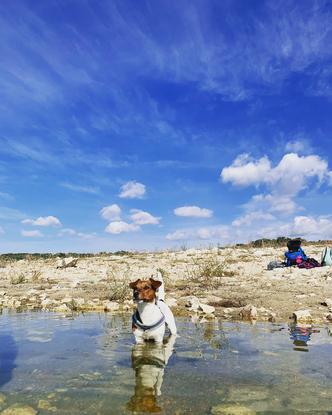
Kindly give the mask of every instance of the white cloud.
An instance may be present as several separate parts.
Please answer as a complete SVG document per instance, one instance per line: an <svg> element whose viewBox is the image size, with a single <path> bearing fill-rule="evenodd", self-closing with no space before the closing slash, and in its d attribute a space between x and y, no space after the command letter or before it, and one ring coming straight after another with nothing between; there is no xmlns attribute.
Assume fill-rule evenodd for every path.
<svg viewBox="0 0 332 415"><path fill-rule="evenodd" d="M134 181L130 181L126 183L121 187L121 191L119 195L120 198L130 198L128 199L137 198L142 198L146 192L146 188L144 184Z"/></svg>
<svg viewBox="0 0 332 415"><path fill-rule="evenodd" d="M137 231L141 228L138 225L134 224L130 224L123 221L113 221L115 222L111 222L105 229L106 232L113 234L119 234L125 232L132 232Z"/></svg>
<svg viewBox="0 0 332 415"><path fill-rule="evenodd" d="M43 237L44 235L38 230L26 231L28 230L22 230L21 233L22 236L26 237L30 237L34 238Z"/></svg>
<svg viewBox="0 0 332 415"><path fill-rule="evenodd" d="M248 154L240 154L234 161L231 166L223 168L221 174L222 181L226 183L229 182L235 185L239 186L243 186L256 185L268 181L268 176L271 170L271 164L268 158L265 156L256 161L251 159Z"/></svg>
<svg viewBox="0 0 332 415"><path fill-rule="evenodd" d="M260 223L263 221L270 221L275 219L275 217L271 214L270 213L257 211L258 212L250 212L236 219L232 222L232 225L237 227L242 226L248 226L255 222L259 221Z"/></svg>
<svg viewBox="0 0 332 415"><path fill-rule="evenodd" d="M181 229L174 232L166 235L166 239L171 240L210 240L221 239L223 242L229 238L229 226L220 225L219 226L209 227L205 227L194 229Z"/></svg>
<svg viewBox="0 0 332 415"><path fill-rule="evenodd" d="M197 206L182 206L184 207L179 207L175 209L174 210L174 214L177 216L187 217L204 218L208 218L212 217L213 213L213 211L209 209L203 208L201 208Z"/></svg>
<svg viewBox="0 0 332 415"><path fill-rule="evenodd" d="M159 224L160 220L160 217L156 217L145 211L134 209L131 210L132 213L130 217L134 224L139 225L155 224Z"/></svg>
<svg viewBox="0 0 332 415"><path fill-rule="evenodd" d="M95 237L96 237L96 233L86 233L78 232L75 230L71 228L63 228L58 234L58 236L62 237L63 236L70 236L77 237L83 239L91 239Z"/></svg>
<svg viewBox="0 0 332 415"><path fill-rule="evenodd" d="M243 207L249 212L264 211L268 211L272 212L276 214L289 214L293 213L296 209L300 210L301 209L294 201L290 196L285 196L278 194L257 194L252 197Z"/></svg>
<svg viewBox="0 0 332 415"><path fill-rule="evenodd" d="M48 216L46 217L40 217L35 220L29 219L25 219L20 222L23 224L24 224L36 226L41 226L45 227L52 226L62 226L61 222L60 221L57 217L52 216Z"/></svg>
<svg viewBox="0 0 332 415"><path fill-rule="evenodd" d="M315 178L320 182L329 176L328 166L327 162L316 155L300 156L295 153L289 153L284 155L276 167L272 167L269 159L265 156L255 161L247 154L242 154L235 159L231 166L223 168L221 172L221 178L224 183L229 182L234 185L241 186L260 185L264 184L274 189L281 191L290 195L295 195L306 186L309 178Z"/></svg>
<svg viewBox="0 0 332 415"><path fill-rule="evenodd" d="M113 204L108 206L103 207L100 211L100 213L103 219L109 220L111 221L116 220L120 220L121 218L121 209L117 204Z"/></svg>

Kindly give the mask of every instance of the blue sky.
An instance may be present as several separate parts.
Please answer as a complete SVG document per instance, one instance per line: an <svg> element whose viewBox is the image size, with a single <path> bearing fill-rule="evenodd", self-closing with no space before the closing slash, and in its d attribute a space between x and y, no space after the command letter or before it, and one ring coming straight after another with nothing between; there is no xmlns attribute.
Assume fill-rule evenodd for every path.
<svg viewBox="0 0 332 415"><path fill-rule="evenodd" d="M139 1L52 0L45 2L14 0L0 5L0 126L0 248L1 252L92 251L159 248L242 242L262 237L301 236L309 239L332 238L332 104L332 1L320 1Z"/></svg>

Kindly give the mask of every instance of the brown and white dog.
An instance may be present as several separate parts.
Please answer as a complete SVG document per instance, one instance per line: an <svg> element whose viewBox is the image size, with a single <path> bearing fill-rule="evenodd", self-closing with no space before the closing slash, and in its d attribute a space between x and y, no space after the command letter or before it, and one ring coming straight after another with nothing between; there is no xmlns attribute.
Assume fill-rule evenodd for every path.
<svg viewBox="0 0 332 415"><path fill-rule="evenodd" d="M164 303L164 285L161 273L158 272L157 277L158 279L151 278L147 280L143 280L139 279L129 284L130 288L133 289L133 296L134 300L137 304L137 309L133 316L133 322L132 326L135 337L137 343L141 343L145 340L153 340L156 342L161 343L163 340L165 332L165 324L167 325L172 335L175 335L177 331L174 317L172 312L168 306Z"/></svg>

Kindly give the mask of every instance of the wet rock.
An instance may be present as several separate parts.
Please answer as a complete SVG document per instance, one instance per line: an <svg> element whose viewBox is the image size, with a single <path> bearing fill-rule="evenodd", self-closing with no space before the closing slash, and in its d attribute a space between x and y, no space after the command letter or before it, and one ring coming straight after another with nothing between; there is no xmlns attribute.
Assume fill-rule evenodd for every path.
<svg viewBox="0 0 332 415"><path fill-rule="evenodd" d="M33 408L31 406L16 404L14 404L7 408L3 411L2 410L1 415L36 415L37 413L37 411Z"/></svg>
<svg viewBox="0 0 332 415"><path fill-rule="evenodd" d="M258 315L258 313L256 307L250 304L249 304L243 308L240 312L240 314L243 320L256 320Z"/></svg>
<svg viewBox="0 0 332 415"><path fill-rule="evenodd" d="M211 315L215 312L215 307L211 306L206 304L200 303L198 309L198 310L203 312L204 314Z"/></svg>
<svg viewBox="0 0 332 415"><path fill-rule="evenodd" d="M270 312L268 316L268 321L271 322L275 322L276 320L276 313Z"/></svg>
<svg viewBox="0 0 332 415"><path fill-rule="evenodd" d="M104 307L104 311L109 312L115 311L119 310L120 307L118 303L114 301L107 301L103 303Z"/></svg>
<svg viewBox="0 0 332 415"><path fill-rule="evenodd" d="M311 323L312 321L312 317L310 311L311 310L298 310L293 313L292 318L293 318L295 322L302 323Z"/></svg>
<svg viewBox="0 0 332 415"><path fill-rule="evenodd" d="M56 412L57 410L58 409L49 402L50 401L44 400L39 400L38 405L38 409L45 410L51 412Z"/></svg>
<svg viewBox="0 0 332 415"><path fill-rule="evenodd" d="M123 309L123 310L127 311L131 310L134 306L134 304L133 300L125 300L122 307Z"/></svg>
<svg viewBox="0 0 332 415"><path fill-rule="evenodd" d="M194 296L188 299L185 305L192 311L198 311L200 306L200 302L198 298Z"/></svg>
<svg viewBox="0 0 332 415"><path fill-rule="evenodd" d="M6 398L5 394L1 393L0 394L0 405L2 405L6 402Z"/></svg>
<svg viewBox="0 0 332 415"><path fill-rule="evenodd" d="M332 321L332 313L330 313L326 315L325 318L326 320L331 321Z"/></svg>
<svg viewBox="0 0 332 415"><path fill-rule="evenodd" d="M219 404L221 405L214 406L211 411L211 415L254 415L257 413L256 412L244 406L231 404Z"/></svg>

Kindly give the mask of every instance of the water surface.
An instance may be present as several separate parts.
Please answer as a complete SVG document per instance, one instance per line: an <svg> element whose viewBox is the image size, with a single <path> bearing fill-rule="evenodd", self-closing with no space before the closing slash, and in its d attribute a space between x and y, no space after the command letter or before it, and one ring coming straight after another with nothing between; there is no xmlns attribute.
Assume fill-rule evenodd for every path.
<svg viewBox="0 0 332 415"><path fill-rule="evenodd" d="M187 318L176 319L180 336L174 342L172 338L162 346L147 344L143 346L134 346L134 339L131 333L130 316L113 316L109 314L91 314L68 317L51 313L34 313L8 314L0 315L0 391L5 397L5 403L0 404L0 410L14 403L27 404L39 410L39 414L123 414L138 413L187 414L247 414L296 413L332 414L332 337L327 326L311 327L290 327L286 324L259 323L252 325L245 323L223 322L219 320L204 323L194 322Z"/></svg>

